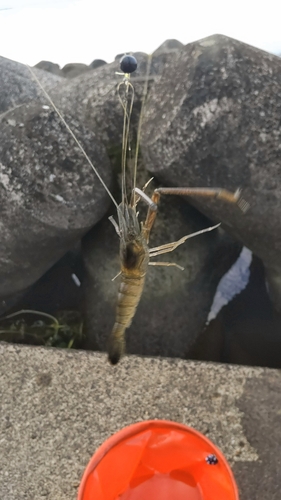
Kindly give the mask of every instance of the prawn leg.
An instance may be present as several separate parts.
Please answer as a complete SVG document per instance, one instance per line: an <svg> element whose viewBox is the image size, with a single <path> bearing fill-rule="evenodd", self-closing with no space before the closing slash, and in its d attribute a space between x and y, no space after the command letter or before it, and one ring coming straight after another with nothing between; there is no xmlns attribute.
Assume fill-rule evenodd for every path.
<svg viewBox="0 0 281 500"><path fill-rule="evenodd" d="M219 227L220 223L218 224L198 231L185 236L178 240L174 242L169 243L156 247L149 249L149 257L153 257L159 255L167 253L174 251L177 247L184 243L185 243L186 240L196 236L213 230Z"/></svg>
<svg viewBox="0 0 281 500"><path fill-rule="evenodd" d="M143 228L143 233L148 243L149 241L150 232L153 226L156 217L158 205L160 200L161 194L167 195L175 195L195 197L204 197L222 200L238 205L242 212L247 212L249 205L241 196L241 190L237 189L234 193L224 189L218 188L200 188L162 187L154 190L149 202L142 196L143 200L149 205L146 219Z"/></svg>
<svg viewBox="0 0 281 500"><path fill-rule="evenodd" d="M237 204L241 211L245 212L249 209L249 205L241 196L241 190L237 189L234 193L222 188L195 188L167 187L162 187L155 190L159 195L164 194L181 195L185 196L198 197L196 196L213 198L225 201L232 203Z"/></svg>
<svg viewBox="0 0 281 500"><path fill-rule="evenodd" d="M170 266L176 267L181 270L182 270L183 272L184 268L176 263L166 262L149 262L149 265L154 266L159 266L172 267Z"/></svg>

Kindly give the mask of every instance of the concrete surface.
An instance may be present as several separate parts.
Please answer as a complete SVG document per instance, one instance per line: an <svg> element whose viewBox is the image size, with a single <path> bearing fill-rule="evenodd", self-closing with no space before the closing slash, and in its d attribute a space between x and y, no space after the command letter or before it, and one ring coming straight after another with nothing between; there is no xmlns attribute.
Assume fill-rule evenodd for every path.
<svg viewBox="0 0 281 500"><path fill-rule="evenodd" d="M75 500L80 479L84 469L95 450L110 435L128 424L145 419L169 419L187 424L206 434L225 454L232 466L240 489L241 500L278 500L281 493L281 409L280 372L276 370L221 365L172 359L125 357L117 367L109 366L105 354L14 345L2 343L0 347L1 406L0 465L0 500L42 499Z"/></svg>

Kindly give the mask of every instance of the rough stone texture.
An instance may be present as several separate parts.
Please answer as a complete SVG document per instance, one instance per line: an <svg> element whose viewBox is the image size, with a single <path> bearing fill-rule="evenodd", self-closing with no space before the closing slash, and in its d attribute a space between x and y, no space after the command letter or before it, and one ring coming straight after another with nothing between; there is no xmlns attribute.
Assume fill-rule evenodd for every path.
<svg viewBox="0 0 281 500"><path fill-rule="evenodd" d="M106 64L107 64L107 62L103 60L99 59L96 59L91 62L93 63L90 63L89 67L92 69L97 69L97 68Z"/></svg>
<svg viewBox="0 0 281 500"><path fill-rule="evenodd" d="M7 298L9 294L13 303L13 294L28 287L64 254L83 233L101 217L108 207L108 197L62 124L25 66L5 59L1 59L2 70L3 111L1 123L1 146L0 159L1 163L2 209L1 223L3 228L2 262L3 276L0 297ZM119 68L117 64L103 66L76 78L65 85L65 80L38 69L34 69L46 90L58 82L64 82L50 93L58 108L62 112L106 182L110 186L109 164L100 142L104 142L119 171L119 165L122 130L122 108L114 90L122 78L114 74ZM146 54L137 54L139 58L139 69L135 74L136 100L136 111L131 125L136 128L143 89L147 58ZM160 71L164 56L161 54L161 64L157 67L157 59L153 64L152 73ZM25 102L36 98L37 104L24 105ZM98 138L90 130L98 131ZM11 84L12 92L8 92Z"/></svg>
<svg viewBox="0 0 281 500"><path fill-rule="evenodd" d="M281 207L280 174L280 152L281 74L281 60L277 57L219 34L185 46L183 50L175 52L174 57L164 71L160 80L156 81L148 100L143 126L142 151L148 169L160 179L163 185L224 187L233 190L240 186L251 208L244 217L232 206L217 202L196 201L196 205L205 213L222 221L225 228L261 258L269 271L268 275L276 307L281 307L281 271L280 254L281 242L280 211Z"/></svg>
<svg viewBox="0 0 281 500"><path fill-rule="evenodd" d="M123 55L125 55L125 53L120 53L116 55L114 59L115 62L119 62Z"/></svg>
<svg viewBox="0 0 281 500"><path fill-rule="evenodd" d="M64 75L61 70L59 65L49 61L46 61L42 60L33 67L36 68L37 68L51 73L59 76L64 77Z"/></svg>
<svg viewBox="0 0 281 500"><path fill-rule="evenodd" d="M137 354L187 357L190 348L203 328L219 281L239 255L240 247L223 231L218 229L213 232L201 235L191 239L171 253L152 258L151 261L166 261L174 262L184 267L184 271L171 267L149 267L143 294L131 327L127 330L127 352ZM114 324L119 278L112 283L112 279L116 276L120 269L119 254L119 239L113 227L107 219L85 236L82 245L86 275L83 283L86 307L87 338L85 348L104 350L108 336ZM213 225L209 220L179 199L173 200L163 197L151 236L149 248L180 239L183 236ZM144 214L138 218L144 220ZM143 208L140 201L139 208ZM151 192L154 187L150 185Z"/></svg>
<svg viewBox="0 0 281 500"><path fill-rule="evenodd" d="M22 290L32 284L49 268L94 224L102 217L109 205L109 197L92 171L91 168L56 114L41 96L38 101L16 107L2 114L0 124L0 163L1 217L0 221L1 233L0 268L1 281L0 297L4 297ZM65 117L107 184L110 185L111 175L109 161L104 149L94 134L70 116ZM31 77L27 78L28 69L16 63L10 62L15 71L24 69L24 76L15 77L9 65L9 72L4 73L7 77L12 74L11 86L15 82L15 88L22 88L22 78L26 88L30 86L29 99L37 97ZM14 91L15 102L20 102L21 96ZM38 70L52 80L53 75ZM5 78L6 86L3 90L4 100L8 82ZM8 102L9 107L14 103Z"/></svg>
<svg viewBox="0 0 281 500"><path fill-rule="evenodd" d="M81 63L69 63L64 66L61 70L62 74L67 78L74 78L77 76L89 71L91 68L85 64Z"/></svg>
<svg viewBox="0 0 281 500"><path fill-rule="evenodd" d="M280 424L281 418L280 371L265 371L259 379L254 378L248 379L244 387L243 394L238 403L238 407L243 415L241 422L249 443L257 452L259 459L256 463L245 463L241 462L234 465L234 471L241 492L241 496L240 500L257 500L264 499L279 500L281 488L281 447Z"/></svg>
<svg viewBox="0 0 281 500"><path fill-rule="evenodd" d="M166 52L178 50L183 48L184 46L181 42L175 39L168 39L160 45L154 52L153 54L155 55L160 53L162 52Z"/></svg>
<svg viewBox="0 0 281 500"><path fill-rule="evenodd" d="M276 312L268 295L265 279L264 267L260 259L254 256L250 268L250 275L248 285L226 305L221 310L215 319L211 321L201 334L188 357L192 359L240 364L251 366L261 366L273 368L281 368L281 315Z"/></svg>
<svg viewBox="0 0 281 500"><path fill-rule="evenodd" d="M0 119L6 111L19 106L32 100L38 98L40 99L42 95L37 83L33 79L27 67L23 64L1 57L0 58ZM39 79L44 87L48 90L62 81L60 77L33 67L33 70Z"/></svg>
<svg viewBox="0 0 281 500"><path fill-rule="evenodd" d="M84 270L81 252L81 244L80 241L60 259L38 280L32 285L23 291L0 300L0 316L3 316L8 311L12 313L23 310L33 310L48 313L56 317L61 314L61 311L70 311L70 314L80 313L83 309L83 292L81 284L83 281ZM5 335L3 332L0 339L5 341L41 345L45 345L46 340L41 337L41 340L32 338L21 334L18 329L13 336L9 333ZM29 319L35 319L32 314Z"/></svg>
<svg viewBox="0 0 281 500"><path fill-rule="evenodd" d="M221 318L224 329L225 344L224 355L221 361L251 365L265 366L275 368L281 368L281 358L280 354L281 350L281 314L276 312L268 295L263 265L257 257L254 257L251 267L251 273L249 283L245 290L230 303L222 312Z"/></svg>
<svg viewBox="0 0 281 500"><path fill-rule="evenodd" d="M74 274L81 284L83 277L83 264L80 249L80 244L78 244L68 252L57 262L26 292L21 300L17 304L15 311L26 310L32 310L45 312L57 316L60 311L80 311L80 307L83 299L82 292L82 287L77 285L80 284L72 278ZM5 337L4 335L0 336L2 340L24 343L32 343L32 341L23 342L22 335L20 340L12 340L10 334ZM44 339L42 339L41 345L44 345ZM34 319L34 316L29 316L29 318ZM0 303L0 313L1 311L1 301ZM9 303L4 305L11 306Z"/></svg>
<svg viewBox="0 0 281 500"><path fill-rule="evenodd" d="M53 92L52 96L59 109L64 113L73 115L86 126L97 131L98 135L112 156L120 155L122 141L123 119L123 109L118 98L117 87L122 80L122 75L115 73L120 71L119 63L120 59L110 64L101 66L93 71L87 72L78 76ZM138 68L131 76L131 80L134 86L135 95L134 100L134 108L131 120L131 138L132 146L134 147L139 119L139 111L141 107L147 75L148 56L144 53L138 52L133 54L137 58L138 64ZM170 61L175 57L176 50L166 52L162 52L152 57L149 73L149 78L148 87L151 87L155 79L159 78L164 68L169 65ZM124 86L120 91L124 96Z"/></svg>
<svg viewBox="0 0 281 500"><path fill-rule="evenodd" d="M123 110L117 94L117 85L123 80L122 76L116 74L120 70L118 61L113 63L101 66L93 71L89 71L70 80L62 87L56 89L52 96L58 108L63 112L73 116L87 128L95 130L111 156L120 158L120 153L122 142L123 116ZM135 137L136 129L138 121L138 112L140 108L140 103L143 93L147 56L143 55L139 60L139 69L132 76L135 89L135 103L131 130ZM120 171L120 163L117 164L118 172Z"/></svg>
<svg viewBox="0 0 281 500"><path fill-rule="evenodd" d="M108 365L104 354L68 351L0 344L1 362L0 366L1 382L1 429L0 452L2 458L0 472L0 497L6 500L37 499L75 500L81 476L91 456L100 444L113 433L133 422L149 419L169 419L189 425L204 433L223 451L233 468L240 490L241 500L279 500L281 487L280 464L280 373L274 370L220 365L154 358L125 357L115 369Z"/></svg>

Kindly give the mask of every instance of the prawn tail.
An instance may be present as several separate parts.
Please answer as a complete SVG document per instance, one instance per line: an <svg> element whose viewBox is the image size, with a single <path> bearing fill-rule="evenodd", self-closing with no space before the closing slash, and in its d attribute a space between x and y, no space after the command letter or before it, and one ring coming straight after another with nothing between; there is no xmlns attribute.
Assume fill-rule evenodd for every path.
<svg viewBox="0 0 281 500"><path fill-rule="evenodd" d="M134 317L142 292L144 284L145 276L140 273L140 277L128 277L121 273L121 281L119 285L116 312L116 317L114 325L108 341L108 358L110 363L114 365L118 363L125 351L125 331L131 324L132 318Z"/></svg>
<svg viewBox="0 0 281 500"><path fill-rule="evenodd" d="M125 330L124 326L119 324L120 323L115 323L111 335L109 336L107 349L108 353L108 360L112 365L116 365L125 352Z"/></svg>

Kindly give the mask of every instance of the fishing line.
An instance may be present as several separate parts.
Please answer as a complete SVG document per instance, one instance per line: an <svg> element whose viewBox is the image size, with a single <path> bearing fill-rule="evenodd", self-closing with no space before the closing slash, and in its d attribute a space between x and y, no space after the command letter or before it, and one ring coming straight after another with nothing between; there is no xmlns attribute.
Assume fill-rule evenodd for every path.
<svg viewBox="0 0 281 500"><path fill-rule="evenodd" d="M52 100L31 68L27 64L26 66L35 80L55 111L72 137L79 148L101 183L113 202L118 209L118 204L100 175L96 168L93 164L83 147L62 115Z"/></svg>

